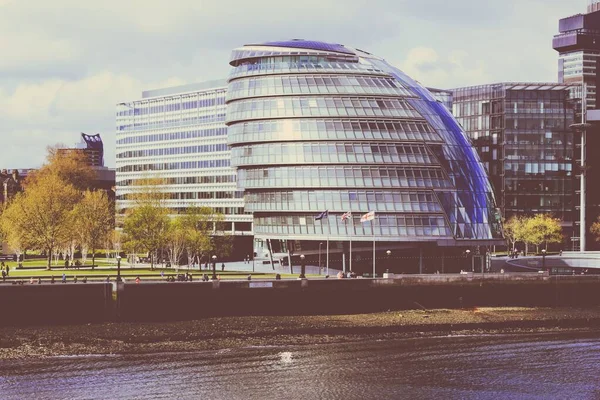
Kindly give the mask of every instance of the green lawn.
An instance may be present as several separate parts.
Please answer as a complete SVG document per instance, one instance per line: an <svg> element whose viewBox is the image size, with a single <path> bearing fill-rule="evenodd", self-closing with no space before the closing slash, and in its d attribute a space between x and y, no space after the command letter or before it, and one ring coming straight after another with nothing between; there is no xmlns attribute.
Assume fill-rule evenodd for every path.
<svg viewBox="0 0 600 400"><path fill-rule="evenodd" d="M47 260L43 259L34 259L22 262L23 268L32 267L45 268L47 264ZM116 262L107 262L105 258L100 259L96 259L95 265L100 266L114 266ZM51 266L57 268L64 267L64 261L60 261L57 263L52 262ZM11 269L17 266L19 263L12 261L6 262L5 260L5 265L9 265ZM88 258L86 262L86 266L89 267L91 266L92 262L91 258ZM123 268L123 262L122 265Z"/></svg>

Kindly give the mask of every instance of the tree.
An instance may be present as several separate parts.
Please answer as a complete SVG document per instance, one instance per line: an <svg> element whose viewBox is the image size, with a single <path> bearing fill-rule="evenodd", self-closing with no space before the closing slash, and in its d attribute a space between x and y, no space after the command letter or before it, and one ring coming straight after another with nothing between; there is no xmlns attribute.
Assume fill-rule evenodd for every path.
<svg viewBox="0 0 600 400"><path fill-rule="evenodd" d="M553 218L552 216L544 214L538 214L525 220L524 239L526 242L536 246L536 252L539 252L539 246L545 244L546 249L548 243L559 243L563 241L562 227L559 219Z"/></svg>
<svg viewBox="0 0 600 400"><path fill-rule="evenodd" d="M73 219L75 227L79 235L79 242L82 248L82 255L87 252L87 248L92 249L92 269L95 264L95 252L108 237L113 228L113 222L114 208L104 191L88 191L84 192L82 199L73 210Z"/></svg>
<svg viewBox="0 0 600 400"><path fill-rule="evenodd" d="M223 218L222 214L215 214L213 209L209 207L191 207L186 210L184 215L181 217L183 226L186 233L186 245L188 256L188 260L193 260L198 258L199 263L204 254L208 255L214 249L211 237L213 232L214 222Z"/></svg>
<svg viewBox="0 0 600 400"><path fill-rule="evenodd" d="M17 207L10 208L6 208L0 218L0 229L3 235L3 238L15 253L18 260L26 248L31 248L32 244L28 242L28 237L24 235L18 227L22 222L20 220L24 216L19 212ZM14 200L19 202L24 195L21 193L16 193ZM16 225L14 222L18 221Z"/></svg>
<svg viewBox="0 0 600 400"><path fill-rule="evenodd" d="M216 227L215 231L215 235L213 237L213 248L219 255L221 259L225 258L230 256L233 250L233 242L234 238L230 232L225 231L224 222L222 221L223 217L221 215L218 222L215 223Z"/></svg>
<svg viewBox="0 0 600 400"><path fill-rule="evenodd" d="M122 247L122 234L120 230L113 229L107 237L107 246L106 244L107 249L111 249L115 257L118 256L121 251ZM107 259L111 255L107 252Z"/></svg>
<svg viewBox="0 0 600 400"><path fill-rule="evenodd" d="M4 232L8 235L13 235L11 241L19 243L29 248L42 250L46 251L48 259L47 268L51 269L51 259L53 252L66 242L70 235L70 224L71 212L80 197L80 193L71 185L65 182L56 174L46 174L37 177L34 184L27 185L24 193L17 195L7 208L2 215Z"/></svg>
<svg viewBox="0 0 600 400"><path fill-rule="evenodd" d="M182 256L186 246L187 233L184 227L183 221L179 218L174 218L176 219L171 220L169 224L167 238L167 251L169 259L171 263L174 267L179 265Z"/></svg>
<svg viewBox="0 0 600 400"><path fill-rule="evenodd" d="M596 241L599 242L600 242L600 215L595 222L591 225L590 230L590 234L591 232L594 236Z"/></svg>
<svg viewBox="0 0 600 400"><path fill-rule="evenodd" d="M56 175L63 181L72 185L75 189L83 191L90 188L97 177L97 175L93 168L88 164L88 156L80 149L64 149L65 146L58 145L53 147L48 147L47 163L43 165L40 169L29 175L26 180L26 186L48 175Z"/></svg>
<svg viewBox="0 0 600 400"><path fill-rule="evenodd" d="M154 269L154 254L165 242L169 224L168 210L164 205L164 199L165 195L160 190L159 186L163 181L155 179L145 179L141 184L139 191L129 197L134 203L133 207L127 210L124 220L123 233L125 236L125 243L127 248L132 249L143 249L150 255L151 269Z"/></svg>
<svg viewBox="0 0 600 400"><path fill-rule="evenodd" d="M525 226L523 217L513 216L508 221L504 222L503 226L504 230L504 235L508 243L510 249L515 250L515 243L523 240Z"/></svg>

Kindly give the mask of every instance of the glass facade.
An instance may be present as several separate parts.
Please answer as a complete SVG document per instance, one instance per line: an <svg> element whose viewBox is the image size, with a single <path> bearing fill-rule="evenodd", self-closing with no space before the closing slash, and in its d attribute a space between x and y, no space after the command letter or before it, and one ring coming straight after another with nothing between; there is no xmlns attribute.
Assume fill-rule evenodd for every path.
<svg viewBox="0 0 600 400"><path fill-rule="evenodd" d="M117 210L122 210L132 206L126 196L139 190L135 183L144 178L161 178L164 183L163 190L166 194L166 203L175 215L192 206L208 206L225 215L226 226L239 235L251 235L252 216L245 211L243 193L237 189L237 175L230 162L231 154L227 141L227 128L225 124L225 101L227 89L225 80L144 92L142 99L118 104L116 119L116 164Z"/></svg>
<svg viewBox="0 0 600 400"><path fill-rule="evenodd" d="M581 86L584 94L582 98L582 108L588 111L600 109L600 102L598 98L598 91L600 87L600 9L599 2L595 0L589 0L588 4L587 13L573 15L559 20L559 33L553 37L553 49L558 52L558 79L560 83L577 84ZM575 142L581 145L579 152L583 153L579 158L578 164L584 167L578 172L581 182L579 186L584 185L584 195L583 201L580 205L580 211L583 215L579 218L585 226L580 226L581 231L579 236L584 235L573 249L586 250L600 250L600 243L596 242L590 231L590 227L600 214L600 188L594 184L598 179L596 171L600 171L600 159L595 156L595 150L600 148L600 135L598 123L594 122L583 130L581 126L574 126L576 136ZM586 113L576 119L579 124L588 120Z"/></svg>
<svg viewBox="0 0 600 400"><path fill-rule="evenodd" d="M569 235L578 217L575 207L578 184L576 177L577 139L570 125L574 123L580 100L580 86L551 83L502 83L457 89L453 90L454 114L470 137L490 175L503 216L507 218L542 213L549 213L562 220Z"/></svg>
<svg viewBox="0 0 600 400"><path fill-rule="evenodd" d="M227 100L228 143L231 147L232 165L238 169L238 185L245 191L246 209L253 212L256 239L267 239L320 241L326 239L364 241L441 243L445 246L500 244L502 235L493 192L480 159L465 134L449 111L453 93L441 91L432 93L382 59L365 52L340 45L306 41L291 41L250 45L234 50L232 54ZM375 210L375 221L361 224L360 215ZM315 220L315 216L327 209L329 218ZM341 216L350 210L353 216L343 222Z"/></svg>

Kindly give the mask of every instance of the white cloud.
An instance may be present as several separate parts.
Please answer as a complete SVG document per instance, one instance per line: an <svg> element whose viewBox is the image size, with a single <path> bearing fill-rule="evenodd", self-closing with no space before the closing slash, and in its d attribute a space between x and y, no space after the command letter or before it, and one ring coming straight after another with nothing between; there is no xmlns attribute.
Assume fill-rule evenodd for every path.
<svg viewBox="0 0 600 400"><path fill-rule="evenodd" d="M474 85L490 82L491 77L485 72L489 70L483 60L474 60L470 58L466 52L462 51L451 52L444 57L440 56L435 49L422 47L418 47L410 50L403 61L395 63L404 72L427 87L445 88Z"/></svg>
<svg viewBox="0 0 600 400"><path fill-rule="evenodd" d="M51 80L38 83L23 83L10 93L0 90L0 117L5 127L3 134L3 169L7 164L10 169L15 166L20 168L40 165L44 159L46 146L61 143L72 145L79 140L79 132L101 133L105 146L105 158L110 165L114 165L114 137L115 105L120 101L138 98L147 85L151 87L165 87L183 84L186 82L178 78L172 78L159 82L146 84L131 76L106 71L75 81ZM23 166L23 160L27 160L28 165ZM31 141L31 146L26 144Z"/></svg>
<svg viewBox="0 0 600 400"><path fill-rule="evenodd" d="M114 165L115 103L139 98L143 90L208 79L225 78L229 70L228 59L231 49L248 43L295 38L313 39L346 44L383 57L426 85L445 88L501 81L530 80L552 80L556 78L556 55L549 44L559 18L585 10L585 4L560 0L509 0L494 3L478 0L380 0L369 2L362 0L305 0L301 2L274 0L176 0L114 0L92 1L70 0L0 0L0 114L3 155L0 168L38 166L44 156L44 146L62 142L70 144L78 140L78 132L101 133L105 143L108 163Z"/></svg>
<svg viewBox="0 0 600 400"><path fill-rule="evenodd" d="M0 57L0 71L25 67L26 68L33 64L62 64L74 61L78 50L73 43L67 40L50 38L29 34L25 32L18 35L0 36L0 54L9 55L5 57Z"/></svg>

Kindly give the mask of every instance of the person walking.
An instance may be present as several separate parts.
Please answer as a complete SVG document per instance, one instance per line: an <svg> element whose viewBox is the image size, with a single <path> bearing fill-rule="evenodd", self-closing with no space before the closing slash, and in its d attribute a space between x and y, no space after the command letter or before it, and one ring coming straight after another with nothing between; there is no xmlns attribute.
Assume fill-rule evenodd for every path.
<svg viewBox="0 0 600 400"><path fill-rule="evenodd" d="M5 282L6 278L6 273L4 269L2 269L2 281Z"/></svg>
<svg viewBox="0 0 600 400"><path fill-rule="evenodd" d="M221 268L223 272L225 268L225 263L222 263Z"/></svg>

